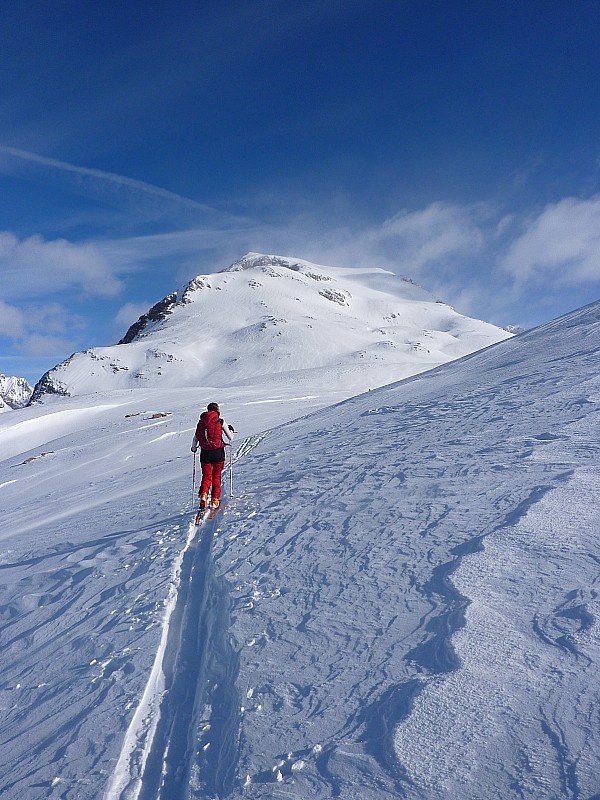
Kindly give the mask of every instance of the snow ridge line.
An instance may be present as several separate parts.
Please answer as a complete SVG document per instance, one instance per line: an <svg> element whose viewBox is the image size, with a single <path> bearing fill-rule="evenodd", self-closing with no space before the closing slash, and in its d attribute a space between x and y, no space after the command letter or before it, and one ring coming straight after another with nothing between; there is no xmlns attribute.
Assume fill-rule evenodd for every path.
<svg viewBox="0 0 600 800"><path fill-rule="evenodd" d="M126 733L118 760L109 786L104 795L105 800L137 800L142 788L142 778L159 720L161 701L165 688L165 676L163 667L169 634L171 619L176 606L184 558L196 536L197 528L190 522L186 543L173 566L168 597L165 603L165 612L162 624L161 638L152 669L143 694Z"/></svg>

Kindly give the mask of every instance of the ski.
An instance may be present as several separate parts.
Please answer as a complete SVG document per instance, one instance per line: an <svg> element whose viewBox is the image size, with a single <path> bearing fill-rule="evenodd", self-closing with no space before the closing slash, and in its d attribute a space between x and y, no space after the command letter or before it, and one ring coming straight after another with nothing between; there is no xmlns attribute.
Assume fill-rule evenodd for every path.
<svg viewBox="0 0 600 800"><path fill-rule="evenodd" d="M195 525L198 526L206 519L209 518L209 513L212 509L209 507L201 507L198 511L195 518Z"/></svg>

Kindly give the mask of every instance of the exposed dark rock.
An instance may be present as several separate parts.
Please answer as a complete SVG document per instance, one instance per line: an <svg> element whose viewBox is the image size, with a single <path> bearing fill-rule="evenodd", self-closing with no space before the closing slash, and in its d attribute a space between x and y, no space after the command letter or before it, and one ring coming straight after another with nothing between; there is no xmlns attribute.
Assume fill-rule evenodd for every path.
<svg viewBox="0 0 600 800"><path fill-rule="evenodd" d="M147 313L140 316L138 320L130 327L125 335L117 344L129 344L141 335L149 323L157 322L163 319L170 314L177 303L177 293L175 292L170 294L154 305Z"/></svg>

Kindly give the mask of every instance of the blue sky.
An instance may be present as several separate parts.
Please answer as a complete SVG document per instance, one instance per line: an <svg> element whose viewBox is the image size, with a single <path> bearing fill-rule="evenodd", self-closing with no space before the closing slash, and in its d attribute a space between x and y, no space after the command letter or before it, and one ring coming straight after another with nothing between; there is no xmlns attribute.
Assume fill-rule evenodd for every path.
<svg viewBox="0 0 600 800"><path fill-rule="evenodd" d="M462 312L503 325L534 326L598 298L600 285L600 7L598 0L312 0L224 0L220 2L28 0L0 6L3 41L0 80L0 371L33 380L75 350L115 342L145 309L196 275L221 268L250 250L296 256L327 264L379 266L408 275Z"/></svg>

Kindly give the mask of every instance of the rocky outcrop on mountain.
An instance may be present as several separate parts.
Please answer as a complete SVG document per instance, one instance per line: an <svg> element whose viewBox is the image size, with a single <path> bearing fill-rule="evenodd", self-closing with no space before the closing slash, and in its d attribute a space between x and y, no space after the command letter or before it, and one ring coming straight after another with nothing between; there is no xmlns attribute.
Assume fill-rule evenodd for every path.
<svg viewBox="0 0 600 800"><path fill-rule="evenodd" d="M27 405L33 392L33 389L25 378L0 374L0 412L21 408Z"/></svg>
<svg viewBox="0 0 600 800"><path fill-rule="evenodd" d="M144 333L149 323L158 322L162 320L171 313L177 301L177 293L172 293L153 306L147 313L142 315L128 330L124 337L118 343L119 345L124 344L129 344Z"/></svg>
<svg viewBox="0 0 600 800"><path fill-rule="evenodd" d="M36 384L29 400L29 405L39 401L43 396L51 394L66 396L70 396L70 392L67 389L65 384L57 377L60 370L65 368L70 364L72 357L54 368L46 372Z"/></svg>

